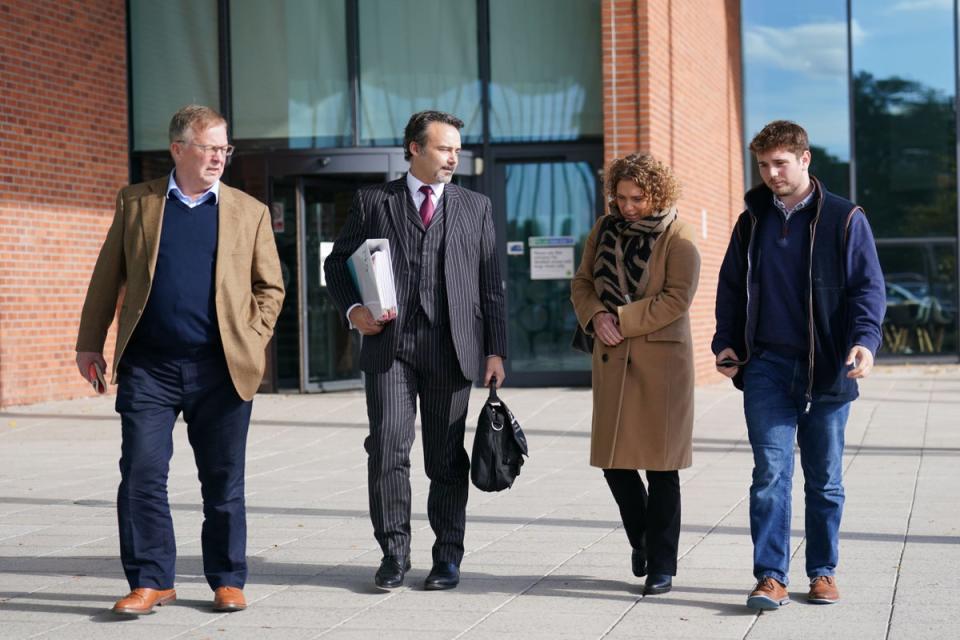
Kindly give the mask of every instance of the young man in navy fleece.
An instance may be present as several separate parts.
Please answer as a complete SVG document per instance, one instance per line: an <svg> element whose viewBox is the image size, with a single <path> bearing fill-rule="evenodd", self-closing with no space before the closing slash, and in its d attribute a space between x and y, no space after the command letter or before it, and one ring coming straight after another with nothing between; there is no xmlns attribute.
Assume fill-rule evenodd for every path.
<svg viewBox="0 0 960 640"><path fill-rule="evenodd" d="M744 410L755 463L749 500L756 586L746 600L749 608L773 610L790 601L787 591L790 553L791 493L795 441L798 445L805 482L806 575L810 578L808 601L827 605L840 599L834 575L838 559L838 532L843 508L842 461L845 427L851 403L858 395L856 379L869 375L881 340L881 324L885 309L884 282L871 229L862 208L828 191L809 171L811 156L806 130L791 121L774 121L765 126L750 143L764 183L745 194L746 209L737 221L720 271L716 304L716 331L712 344L718 370L744 392Z"/></svg>

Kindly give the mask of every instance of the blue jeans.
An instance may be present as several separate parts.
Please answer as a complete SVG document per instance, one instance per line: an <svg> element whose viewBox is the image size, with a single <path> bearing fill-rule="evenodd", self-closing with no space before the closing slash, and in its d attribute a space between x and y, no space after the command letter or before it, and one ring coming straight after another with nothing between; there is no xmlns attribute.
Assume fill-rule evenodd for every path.
<svg viewBox="0 0 960 640"><path fill-rule="evenodd" d="M754 575L758 580L768 576L788 585L790 550L791 492L794 467L794 442L798 443L805 484L806 573L810 577L834 575L838 559L838 535L844 501L842 481L842 458L844 446L844 432L850 406L849 402L829 402L814 398L809 413L804 413L808 371L807 359L781 356L767 351L756 354L746 366L744 373L744 405L749 438L753 451L754 465L750 495L750 521L754 552Z"/></svg>

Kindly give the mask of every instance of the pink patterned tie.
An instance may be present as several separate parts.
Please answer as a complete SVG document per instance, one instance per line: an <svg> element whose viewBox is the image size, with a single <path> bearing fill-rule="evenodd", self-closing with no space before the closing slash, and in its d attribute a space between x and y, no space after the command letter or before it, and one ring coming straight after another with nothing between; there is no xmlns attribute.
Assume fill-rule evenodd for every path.
<svg viewBox="0 0 960 640"><path fill-rule="evenodd" d="M419 191L425 195L424 199L420 206L419 211L424 227L427 227L430 223L434 214L435 207L431 197L433 193L432 188L428 185L424 185L420 187Z"/></svg>

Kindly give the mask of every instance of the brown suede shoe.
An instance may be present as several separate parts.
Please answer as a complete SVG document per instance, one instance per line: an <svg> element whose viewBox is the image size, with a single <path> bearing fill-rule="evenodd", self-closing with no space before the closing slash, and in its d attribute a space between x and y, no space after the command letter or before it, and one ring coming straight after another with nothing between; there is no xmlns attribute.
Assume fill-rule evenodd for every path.
<svg viewBox="0 0 960 640"><path fill-rule="evenodd" d="M125 615L142 615L152 613L154 606L162 606L176 600L176 593L174 589L160 590L149 588L136 588L123 598L117 601L112 609L113 613Z"/></svg>
<svg viewBox="0 0 960 640"><path fill-rule="evenodd" d="M748 597L747 602L747 606L752 609L767 610L774 610L782 606L790 603L789 595L784 585L772 577L767 576L759 580L755 588Z"/></svg>
<svg viewBox="0 0 960 640"><path fill-rule="evenodd" d="M239 588L222 586L216 589L213 604L213 610L219 612L230 612L239 611L245 609L247 605L242 590Z"/></svg>
<svg viewBox="0 0 960 640"><path fill-rule="evenodd" d="M808 595L808 602L816 604L832 604L837 602L840 598L839 591L837 587L835 578L832 576L819 576L813 578L810 583L810 589Z"/></svg>

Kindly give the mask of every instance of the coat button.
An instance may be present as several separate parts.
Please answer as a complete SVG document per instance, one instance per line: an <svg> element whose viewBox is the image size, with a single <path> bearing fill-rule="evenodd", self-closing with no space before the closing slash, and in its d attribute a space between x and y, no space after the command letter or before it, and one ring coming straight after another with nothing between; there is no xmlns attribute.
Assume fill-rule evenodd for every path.
<svg viewBox="0 0 960 640"><path fill-rule="evenodd" d="M604 353L601 357L602 362L607 362L608 360L608 354Z"/></svg>

